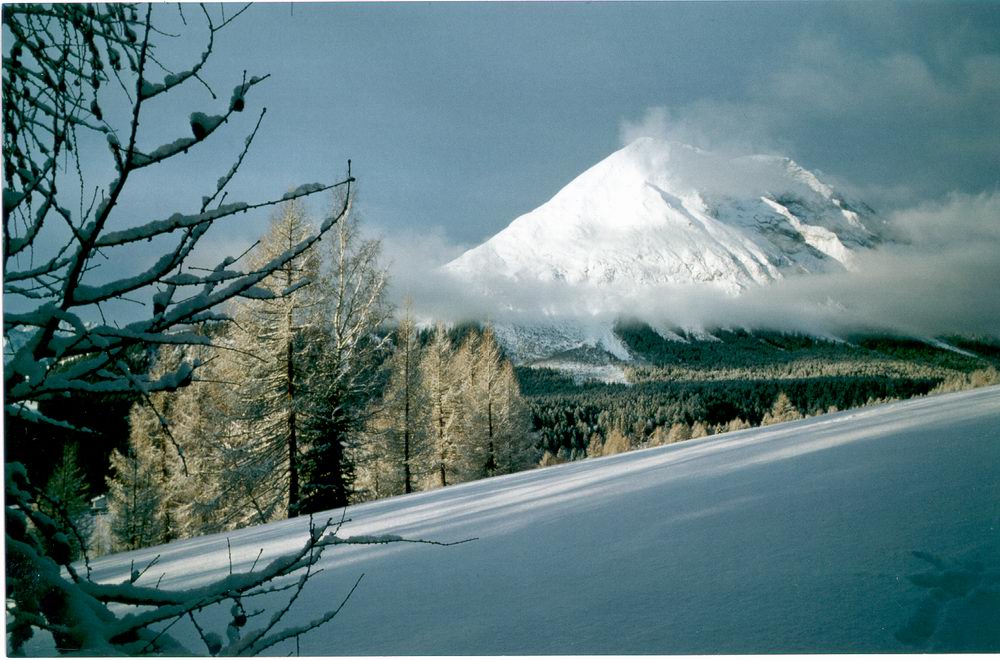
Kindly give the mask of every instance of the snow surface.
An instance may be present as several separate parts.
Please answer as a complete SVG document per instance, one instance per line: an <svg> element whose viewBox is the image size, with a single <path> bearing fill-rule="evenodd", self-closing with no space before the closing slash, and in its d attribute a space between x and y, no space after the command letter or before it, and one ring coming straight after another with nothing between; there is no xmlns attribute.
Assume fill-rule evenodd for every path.
<svg viewBox="0 0 1000 660"><path fill-rule="evenodd" d="M609 357L628 363L632 358L627 348L614 331L614 318L580 319L561 319L554 317L546 320L516 323L500 320L494 321L491 326L498 340L515 364L531 364L542 366L538 361L552 359L560 354L572 351L591 353L586 360L559 360L563 364L585 369L596 364L604 365Z"/></svg>
<svg viewBox="0 0 1000 660"><path fill-rule="evenodd" d="M615 364L591 364L581 361L552 359L538 361L532 364L530 368L546 368L555 370L572 379L574 383L579 384L590 382L599 382L609 384L617 384L628 385L628 378L622 366Z"/></svg>
<svg viewBox="0 0 1000 660"><path fill-rule="evenodd" d="M302 623L337 605L361 573L366 577L337 619L300 639L302 654L505 654L1000 651L1000 386L829 415L604 458L583 461L356 506L340 536L393 534L441 541L478 540L453 547L402 544L332 547L293 610L291 623ZM192 587L227 571L226 536L217 535L97 560L95 577L119 582L159 553L160 561L141 581L170 588ZM309 521L298 519L230 533L236 567L246 570L263 547L263 561L302 545ZM204 616L216 631L224 627L225 611ZM194 639L179 623L170 632Z"/></svg>

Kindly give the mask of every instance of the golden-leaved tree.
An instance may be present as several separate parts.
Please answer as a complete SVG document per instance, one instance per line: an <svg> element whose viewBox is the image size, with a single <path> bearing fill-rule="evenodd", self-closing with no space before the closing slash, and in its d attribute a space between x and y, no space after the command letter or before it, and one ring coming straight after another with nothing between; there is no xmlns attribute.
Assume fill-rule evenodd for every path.
<svg viewBox="0 0 1000 660"><path fill-rule="evenodd" d="M3 273L5 356L4 381L5 423L74 426L55 414L43 414L38 404L94 394L134 396L150 405L156 392L176 391L191 384L205 365L194 352L158 373L136 373L129 357L162 347L211 345L212 339L197 328L227 318L220 308L240 296L269 296L265 282L300 258L349 211L351 175L333 184L306 184L275 198L246 202L226 201L228 184L238 175L265 114L249 119L244 146L219 168L220 179L196 169L189 184L202 194L145 218L123 205L140 177L148 175L142 185L155 187L156 167L198 150L248 109L252 91L268 77L243 76L226 96L210 93L213 112L186 112L179 118L186 131L158 144L149 140L150 111L178 109L171 101L180 87L203 83L218 37L247 7L219 16L206 7L191 8L201 20L205 43L174 71L164 73L158 40L170 38L157 24L167 10L149 5L6 4L2 14L5 46L3 124ZM271 580L308 570L331 541L324 526L313 528L300 550L274 560L256 572L223 575L192 593L137 586L139 570L125 584L107 585L91 580L86 554L82 565L74 564L73 522L68 516L50 515L39 506L45 497L21 463L5 464L5 494L8 645L17 654L38 629L50 633L58 650L84 655L193 654L166 630L180 616L196 620L204 608L266 589ZM268 260L245 267L229 256L207 270L186 268L208 230L234 216L342 187L344 202L323 223ZM233 618L232 635L202 634L203 653L230 655L259 653L304 631L278 626L287 606L261 627ZM133 317L119 315L124 302L152 302ZM331 610L310 622L308 629L321 625L337 613ZM184 447L172 433L165 436L180 458ZM195 30L194 15L183 23Z"/></svg>

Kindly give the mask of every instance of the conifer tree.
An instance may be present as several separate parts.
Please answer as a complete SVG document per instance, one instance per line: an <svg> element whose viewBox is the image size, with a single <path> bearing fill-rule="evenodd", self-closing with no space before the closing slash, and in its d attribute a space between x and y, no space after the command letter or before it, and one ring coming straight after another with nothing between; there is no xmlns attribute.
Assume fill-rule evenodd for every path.
<svg viewBox="0 0 1000 660"><path fill-rule="evenodd" d="M413 321L408 308L395 333L395 350L387 362L388 382L381 400L377 402L365 433L365 442L354 451L357 468L357 499L369 499L413 492L418 484L418 466L423 463L427 448L427 409L425 392L421 384L420 361L421 353Z"/></svg>
<svg viewBox="0 0 1000 660"><path fill-rule="evenodd" d="M456 372L459 360L455 353L445 328L439 324L435 329L430 343L424 350L420 365L422 383L428 407L428 451L426 455L427 470L429 481L437 486L446 486L457 481L457 468L461 450L457 416L460 396L460 374Z"/></svg>
<svg viewBox="0 0 1000 660"><path fill-rule="evenodd" d="M298 514L300 501L301 412L304 407L303 372L307 365L306 346L318 336L315 311L318 301L319 256L314 246L283 265L261 283L263 296L259 299L252 297L237 302L233 308L234 326L231 335L232 349L226 362L231 369L226 379L239 384L233 388L232 419L227 436L227 467L234 482L229 487L245 496L247 505L242 522L263 522ZM304 240L312 229L300 205L287 202L272 220L270 231L256 248L251 263L255 266L263 266Z"/></svg>
<svg viewBox="0 0 1000 660"><path fill-rule="evenodd" d="M157 487L154 462L139 455L130 447L125 455L114 449L111 458L111 465L115 475L109 486L109 511L111 519L112 547L113 551L131 550L156 544L162 537L162 518L158 515L162 498Z"/></svg>
<svg viewBox="0 0 1000 660"><path fill-rule="evenodd" d="M790 399L785 392L780 392L775 400L770 411L765 414L760 425L767 425L787 421L797 420L803 417L796 407L792 404Z"/></svg>
<svg viewBox="0 0 1000 660"><path fill-rule="evenodd" d="M191 410L203 401L193 386L176 392L156 392L150 394L134 405L129 416L130 430L127 453L113 452L111 462L112 471L107 480L111 494L109 507L113 520L112 528L116 549L129 549L168 542L206 531L199 525L193 525L189 513L197 496L211 489L211 481L198 472L199 444L205 435L192 426L206 424L200 409ZM165 346L160 348L150 373L156 378L171 372L185 359L193 359L206 352L195 347L187 349ZM138 516L145 516L147 521L138 520Z"/></svg>
<svg viewBox="0 0 1000 660"><path fill-rule="evenodd" d="M82 550L86 550L86 545L91 532L88 491L84 476L78 465L76 445L68 444L63 449L63 456L45 485L45 498L40 504L41 510L55 519L61 520L76 531L69 540L74 557L78 557Z"/></svg>
<svg viewBox="0 0 1000 660"><path fill-rule="evenodd" d="M546 450L545 450L539 462L539 467L547 467L563 463L564 462L558 455ZM596 456L600 454L595 454Z"/></svg>
<svg viewBox="0 0 1000 660"><path fill-rule="evenodd" d="M657 425L650 436L648 444L651 447L661 446L668 443L667 437L670 429L663 425Z"/></svg>
<svg viewBox="0 0 1000 660"><path fill-rule="evenodd" d="M589 439L586 448L586 453L588 457L599 457L603 455L604 442L602 436L598 433L593 433Z"/></svg>
<svg viewBox="0 0 1000 660"><path fill-rule="evenodd" d="M202 363L197 381L177 392L155 394L132 412L132 469L121 474L148 474L156 484L148 496L155 499L153 519L142 542L158 542L266 522L287 516L346 505L352 474L343 449L361 430L386 343L376 332L388 313L384 299L385 271L379 267L380 242L360 239L356 223L344 217L337 229L324 262L308 252L264 283L274 298L242 300L231 312L235 320L222 335L212 337L215 347L191 347L182 353L163 349L152 374L169 372L184 358ZM272 224L272 231L254 255L259 261L296 238L307 222L298 207L288 204ZM290 487L298 472L301 502L296 508ZM295 441L296 453L288 451L291 438Z"/></svg>
<svg viewBox="0 0 1000 660"><path fill-rule="evenodd" d="M512 364L503 356L492 329L488 328L480 334L469 350L474 356L474 366L470 375L471 388L467 389L465 409L469 412L469 422L465 428L467 453L472 463L472 479L517 471L532 463L528 456L530 447L530 429Z"/></svg>
<svg viewBox="0 0 1000 660"><path fill-rule="evenodd" d="M500 424L501 395L505 394L501 378L503 362L499 347L491 330L487 329L481 336L477 358L476 386L473 392L481 412L477 417L480 423L472 439L474 444L478 439L477 448L481 461L481 476L493 476L497 469L497 454L496 445Z"/></svg>
<svg viewBox="0 0 1000 660"><path fill-rule="evenodd" d="M631 445L627 435L620 429L616 428L611 430L604 445L602 455L609 456L625 452L631 450Z"/></svg>
<svg viewBox="0 0 1000 660"><path fill-rule="evenodd" d="M228 528L227 522L220 514L228 509L219 505L226 494L221 490L226 481L223 477L224 469L220 464L219 441L228 425L224 412L228 403L229 390L234 384L220 380L217 368L220 364L220 351L209 348L190 347L184 353L191 354L203 363L196 380L188 387L171 394L174 402L170 409L169 425L176 440L183 448L185 462L180 471L174 470L175 480L165 501L172 511L172 522L178 538L184 538L217 532Z"/></svg>
<svg viewBox="0 0 1000 660"><path fill-rule="evenodd" d="M738 417L737 417L727 423L721 431L724 432L730 432L747 429L751 428L751 424L743 419Z"/></svg>
<svg viewBox="0 0 1000 660"><path fill-rule="evenodd" d="M24 337L4 361L5 425L14 420L74 428L58 409L53 416L39 411L38 404L76 398L87 392L145 397L156 392L176 390L190 384L198 365L187 361L157 380L133 371L126 358L133 352L159 346L204 343L188 328L218 317L218 307L237 296L256 294L263 279L300 256L347 211L348 205L321 228L268 262L248 270L228 255L211 269L185 268L206 232L238 214L278 204L277 199L223 203L261 123L251 118L243 149L215 180L211 164L193 169L191 179L175 189L201 190L201 202L156 210L138 223L122 201L158 183L148 175L160 164L191 152L250 107L247 93L269 76L243 76L226 102L213 91L214 113L184 111L172 100L186 83L204 82L218 35L247 8L218 17L202 6L207 42L186 63L167 56L173 70L164 75L163 52L157 48L159 9L111 3L106 5L4 5L4 40L11 36L11 77L4 57L3 147L5 156L3 281L5 304L11 296L21 313L4 315L4 333ZM305 568L304 582L321 553L326 527L318 528L301 550L249 574L230 574L196 590L171 593L126 582L105 590L71 564L65 524L39 510L46 494L32 484L23 465L9 462L6 467L6 538L8 576L7 609L10 651L20 655L36 629L48 631L59 651L79 655L194 654L165 630L185 614L197 628L200 610L254 590L274 591L271 581ZM337 612L327 612L314 622L282 631L278 626L286 605L252 641L232 634L224 647L218 634L199 635L209 654L254 654L330 620ZM119 453L120 473L132 475L119 499L131 513L118 520L145 523L152 519L145 507L151 469ZM154 303L136 320L105 315L125 301L149 300ZM284 202L353 183L349 163L347 177L336 185L308 184L278 198ZM159 147L155 141L171 114L188 121L185 133L169 135ZM131 249L149 241L165 250L131 264ZM94 139L106 147L107 161L100 160ZM133 266L105 270L100 263ZM182 37L180 55L193 43ZM101 105L123 111L104 114ZM139 603L141 614L127 611ZM155 124L157 136L144 129Z"/></svg>
<svg viewBox="0 0 1000 660"><path fill-rule="evenodd" d="M358 499L370 499L409 492L418 484L431 488L525 469L538 462L539 452L535 450L528 410L524 403L512 364L504 357L491 330L468 332L456 351L445 328L437 325L424 349L419 349L408 312L396 333L396 348L389 362L389 380L378 409L368 425L365 442L353 451L358 467Z"/></svg>
<svg viewBox="0 0 1000 660"><path fill-rule="evenodd" d="M711 434L709 429L702 420L698 420L692 425L691 430L691 439L693 439L707 436Z"/></svg>
<svg viewBox="0 0 1000 660"><path fill-rule="evenodd" d="M481 336L478 330L473 330L467 333L455 355L452 367L456 384L458 403L455 414L455 419L457 450L460 458L454 467L452 483L483 477L482 469L485 462L481 449L483 443L479 441L482 424L479 395Z"/></svg>
<svg viewBox="0 0 1000 660"><path fill-rule="evenodd" d="M520 388L511 362L505 359L502 364L495 388L497 396L492 412L493 431L492 442L494 453L494 474L509 474L523 470L536 462L538 458L532 435L529 413L520 392Z"/></svg>
<svg viewBox="0 0 1000 660"><path fill-rule="evenodd" d="M166 395L170 403L163 405L172 442L176 442L184 459L181 463L174 457L171 482L164 490L164 505L168 510L174 537L183 538L217 532L236 526L224 515L238 510L241 505L236 494L224 490L233 474L225 463L226 454L220 442L224 442L231 423L233 400L232 394L239 381L225 379L224 367L230 352L213 347L193 347L183 352L187 357L203 364L196 379L190 386Z"/></svg>
<svg viewBox="0 0 1000 660"><path fill-rule="evenodd" d="M150 481L146 490L152 509L148 541L154 544L165 543L190 535L185 515L193 492L205 488L203 483L196 490L191 483L199 437L190 427L192 422L202 423L187 410L197 401L194 392L185 389L175 392L156 392L145 397L133 406L129 416L130 431L128 456L119 456L113 462L114 469L108 480L110 484L119 479L131 480L140 474ZM155 378L175 370L185 358L195 359L195 353L204 354L193 346L189 349L164 346L159 349L151 373ZM121 491L134 491L139 485L124 483ZM127 547L135 547L128 538L121 538L120 543ZM113 502L111 507L121 509L122 504Z"/></svg>
<svg viewBox="0 0 1000 660"><path fill-rule="evenodd" d="M683 422L676 422L671 426L667 435L666 442L669 444L685 441L692 438L691 427Z"/></svg>
<svg viewBox="0 0 1000 660"><path fill-rule="evenodd" d="M129 446L126 454L112 457L112 482L117 481L121 487L117 492L124 494L129 501L125 503L113 493L111 506L113 514L128 517L146 515L149 519L146 524L136 521L124 521L123 525L115 527L119 547L128 549L169 542L176 537L169 502L171 488L181 476L180 466L173 463L180 456L170 445L164 426L170 413L170 398L162 393L157 393L149 397L156 411L145 402L135 404L130 414L130 429Z"/></svg>
<svg viewBox="0 0 1000 660"><path fill-rule="evenodd" d="M378 333L392 311L384 299L388 273L379 263L381 244L378 240L361 238L357 216L350 216L340 222L325 245L329 251L324 257L319 282L320 304L315 306L315 326L318 330L305 347L308 364L303 381L304 403L302 428L307 441L302 457L302 500L299 511L308 513L347 505L355 476L350 447L356 444L365 425L370 403L378 384L379 368L388 351L388 336Z"/></svg>

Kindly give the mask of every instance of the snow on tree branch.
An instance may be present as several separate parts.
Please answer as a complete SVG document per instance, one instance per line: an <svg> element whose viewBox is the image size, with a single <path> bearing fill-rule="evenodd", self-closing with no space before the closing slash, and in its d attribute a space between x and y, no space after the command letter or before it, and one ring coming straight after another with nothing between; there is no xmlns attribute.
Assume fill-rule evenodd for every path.
<svg viewBox="0 0 1000 660"><path fill-rule="evenodd" d="M178 654L186 651L178 641L153 626L187 617L193 619L206 608L231 600L243 611L244 598L278 578L299 574L297 590L285 607L276 611L267 625L244 636L238 632L247 622L234 617L236 631L227 647L209 648L210 654L251 655L262 651L283 639L303 634L331 620L340 610L344 603L309 624L267 635L275 628L307 581L317 562L321 559L327 535L338 527L330 519L318 527L312 526L308 539L298 551L276 558L259 570L231 574L210 584L183 591L170 591L136 586L136 574L119 585L100 584L78 575L70 561L68 540L58 524L34 506L39 497L20 464L7 466L5 483L8 503L6 507L8 563L13 569L8 576L15 607L8 609L11 645L15 653L31 635L32 628L44 629L53 635L60 650L82 652L88 655L162 653ZM48 549L31 531L32 524L39 529L52 547ZM121 615L112 611L109 606L130 606L138 609ZM24 565L32 566L30 575L20 568ZM72 579L66 580L62 572L67 571Z"/></svg>
<svg viewBox="0 0 1000 660"><path fill-rule="evenodd" d="M281 196L256 203L229 203L210 210L206 207L236 175L260 125L263 111L234 164L203 200L199 213L179 213L112 232L105 230L133 170L172 158L211 137L235 113L244 111L250 90L268 76L242 77L222 115L190 114L192 133L144 154L136 148L144 104L196 77L213 54L215 34L236 17L216 23L204 6L201 11L209 29L208 44L192 66L152 83L144 73L153 53L151 6L142 17L135 7L58 5L48 8L12 4L4 9L4 23L15 37L10 56L3 64L15 100L4 107L5 188L4 197L4 294L11 302L33 302L31 311L5 315L4 333L22 338L4 370L9 414L24 414L18 402L35 400L61 390L124 391L129 385L123 377L88 386L58 374L68 358L83 358L91 375L110 364L129 347L180 343L192 336L182 326L211 317L213 308L233 297L251 294L267 275L309 247L332 223L262 268L247 272L226 267L202 275L183 268L198 242L216 221L343 186L349 192L353 176L330 184L307 184ZM117 176L103 188L107 192L86 217L74 218L60 203L59 180L72 177L74 170L58 163L60 151L76 150L75 129L105 132L116 161ZM113 250L131 243L176 235L175 245L140 273L101 283L93 283L94 258L114 259ZM119 328L81 322L98 304L144 297L151 287L166 284L170 294L154 293L154 315ZM138 94L133 97L130 125L116 129L106 122L96 96L105 91L109 67L118 78L132 74ZM56 256L33 263L52 244L51 217L61 218L72 233ZM44 132L26 119L39 113L51 118L52 124ZM177 286L202 290L175 302ZM174 387L167 379L151 387ZM55 36L44 40L34 36L43 33ZM123 147L117 135L129 135ZM89 103L83 90L94 93Z"/></svg>
<svg viewBox="0 0 1000 660"><path fill-rule="evenodd" d="M6 4L2 16L10 54L4 58L3 150L4 154L3 241L5 367L4 372L5 416L70 427L67 422L39 412L37 402L88 393L137 393L150 404L151 394L186 387L203 362L185 358L156 376L132 372L128 352L148 353L161 346L210 344L198 324L226 319L219 306L239 296L254 295L269 276L296 260L350 211L353 179L348 162L346 175L331 183L312 183L260 202L219 204L210 209L239 171L264 116L264 109L231 164L192 206L197 212L158 213L160 219L130 222L120 202L135 185L134 172L174 158L212 138L248 107L252 91L269 76L241 76L224 108L185 115L191 133L145 152L139 149L149 108L183 85L195 81L207 86L201 76L213 57L217 34L248 8L218 22L204 6L200 13L208 28L207 44L187 67L154 81L149 71L160 64L155 41L166 34L155 26L159 5ZM169 627L184 617L194 622L208 653L253 654L326 623L340 611L339 606L306 625L284 630L277 625L306 584L326 546L330 523L313 529L303 547L256 570L231 574L201 588L177 593L136 585L134 578L121 585L101 585L80 574L71 561L73 532L38 508L42 497L22 466L12 463L6 470L7 613L10 650L18 653L37 629L51 633L59 651L92 655L190 652L169 635ZM211 227L236 215L333 190L343 189L343 205L317 230L261 264L238 268L239 258L227 258L210 270L193 269L187 261ZM244 600L276 591L271 581L295 575L298 581L285 608L277 610L263 627L247 634ZM132 275L100 279L102 264L127 260L123 248L160 238L167 247ZM89 133L97 136L113 172L108 181L91 181L80 154ZM221 635L204 630L198 623L199 611L232 600L234 613L223 644ZM152 302L143 317L129 322L105 318L105 306L113 302ZM110 108L123 111L124 121L114 120ZM181 444L173 442L183 462Z"/></svg>

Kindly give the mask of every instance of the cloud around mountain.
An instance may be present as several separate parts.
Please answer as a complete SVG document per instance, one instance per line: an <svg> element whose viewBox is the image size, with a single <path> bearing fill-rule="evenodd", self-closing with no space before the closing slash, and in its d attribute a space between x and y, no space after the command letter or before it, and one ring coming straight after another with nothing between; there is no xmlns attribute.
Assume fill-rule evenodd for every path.
<svg viewBox="0 0 1000 660"><path fill-rule="evenodd" d="M634 282L568 281L557 279L517 278L476 265L458 277L439 267L462 253L462 246L452 246L442 232L386 237L386 249L394 264L394 290L398 299L411 298L415 315L426 320L485 320L517 324L550 323L608 324L621 317L637 317L659 327L711 328L720 327L766 328L835 336L856 330L886 330L920 335L967 334L1000 335L1000 298L993 290L1000 277L1000 192L978 195L955 194L942 201L891 213L879 222L878 231L887 241L875 249L856 250L850 271L840 268L803 275L790 274L768 281L747 283L737 297L709 283L656 281L634 286ZM736 177L730 168L712 179L711 195L740 197L768 182ZM708 168L719 163L705 157L698 162ZM686 173L705 181L704 172Z"/></svg>

